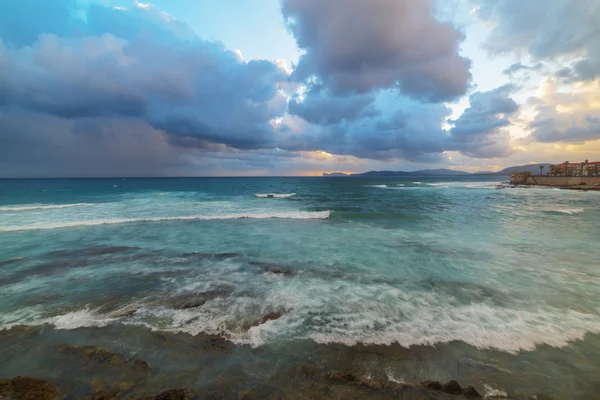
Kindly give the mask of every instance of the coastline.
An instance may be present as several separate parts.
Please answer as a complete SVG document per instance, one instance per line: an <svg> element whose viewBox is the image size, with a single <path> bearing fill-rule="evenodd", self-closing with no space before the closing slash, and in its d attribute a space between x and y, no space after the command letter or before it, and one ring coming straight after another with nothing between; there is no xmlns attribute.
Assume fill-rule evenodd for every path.
<svg viewBox="0 0 600 400"><path fill-rule="evenodd" d="M0 373L0 395L11 388L9 380L19 376L41 379L45 382L29 381L32 388L39 387L46 388L49 397L35 396L39 399L82 398L98 400L119 399L329 399L352 398L389 399L458 399L492 398L531 399L592 398L596 388L590 385L559 387L560 375L558 369L556 376L544 376L528 361L541 356L560 360L564 355L561 349L542 347L533 351L510 354L498 351L477 349L462 342L409 347L365 345L318 344L310 341L286 342L255 348L245 345L236 345L218 336L168 333L123 325L115 325L102 328L81 328L73 330L57 330L48 326L34 327L20 326L0 332L5 351ZM587 347L598 345L599 337L588 337L585 341L574 343L584 354ZM33 358L44 361L27 364ZM288 349L288 354L279 351L284 347Z"/></svg>

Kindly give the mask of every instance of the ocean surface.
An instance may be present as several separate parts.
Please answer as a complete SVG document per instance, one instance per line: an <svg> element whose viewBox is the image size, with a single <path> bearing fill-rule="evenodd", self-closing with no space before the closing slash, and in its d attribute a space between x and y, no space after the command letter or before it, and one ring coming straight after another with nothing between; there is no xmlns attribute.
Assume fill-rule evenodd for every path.
<svg viewBox="0 0 600 400"><path fill-rule="evenodd" d="M392 382L455 379L490 397L569 399L600 399L600 192L567 191L550 188L512 188L501 182L509 177L481 177L359 178L211 178L0 180L0 378L26 374L52 380L73 393L84 395L91 379L110 380L114 371L96 367L73 369L73 361L59 349L67 345L96 346L148 361L154 370L152 379L144 377L144 386L182 385L223 398L267 381L273 387L290 385L284 374L308 364L322 371L342 371ZM219 337L217 348L196 345Z"/></svg>

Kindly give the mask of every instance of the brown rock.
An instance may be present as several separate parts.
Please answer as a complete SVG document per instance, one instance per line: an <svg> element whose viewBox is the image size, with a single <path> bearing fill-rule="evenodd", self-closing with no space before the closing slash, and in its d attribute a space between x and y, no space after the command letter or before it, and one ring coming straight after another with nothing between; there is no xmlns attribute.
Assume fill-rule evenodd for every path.
<svg viewBox="0 0 600 400"><path fill-rule="evenodd" d="M188 309L200 307L206 303L206 299L204 298L200 298L196 299L191 299L184 302L179 306L183 309Z"/></svg>
<svg viewBox="0 0 600 400"><path fill-rule="evenodd" d="M122 355L105 349L92 346L74 346L66 345L61 348L62 353L79 355L89 360L94 361L101 364L124 365L126 361L125 357Z"/></svg>
<svg viewBox="0 0 600 400"><path fill-rule="evenodd" d="M3 380L0 386L0 394L9 398L13 398L21 400L60 400L62 397L57 388L52 384L43 380L34 378L17 376L11 381Z"/></svg>
<svg viewBox="0 0 600 400"><path fill-rule="evenodd" d="M463 393L466 398L471 399L476 398L480 398L482 397L473 386L468 386L464 391Z"/></svg>
<svg viewBox="0 0 600 400"><path fill-rule="evenodd" d="M279 319L281 317L282 313L281 311L276 311L263 315L262 318L260 320L259 325L264 323L268 321L275 320Z"/></svg>
<svg viewBox="0 0 600 400"><path fill-rule="evenodd" d="M12 392L12 380L8 379L0 379L0 398L2 398L10 396Z"/></svg>
<svg viewBox="0 0 600 400"><path fill-rule="evenodd" d="M137 369L144 371L151 371L152 369L149 363L146 361L138 359L135 359L133 362L133 366Z"/></svg>
<svg viewBox="0 0 600 400"><path fill-rule="evenodd" d="M463 390L459 383L455 380L451 380L442 387L442 390L447 393L452 394L458 395L463 393Z"/></svg>
<svg viewBox="0 0 600 400"><path fill-rule="evenodd" d="M134 385L133 382L126 381L124 382L120 382L115 385L116 389L117 389L122 392L130 390Z"/></svg>
<svg viewBox="0 0 600 400"><path fill-rule="evenodd" d="M421 384L420 385L428 389L433 390L442 390L442 386L439 382L435 381L431 381L427 380L428 381L421 382Z"/></svg>
<svg viewBox="0 0 600 400"><path fill-rule="evenodd" d="M115 400L118 394L113 392L99 391L92 396L92 400Z"/></svg>
<svg viewBox="0 0 600 400"><path fill-rule="evenodd" d="M242 400L248 396L250 394L251 390L252 389L245 389L247 390L239 391L237 392L237 396L238 400Z"/></svg>
<svg viewBox="0 0 600 400"><path fill-rule="evenodd" d="M179 389L172 389L164 391L155 396L153 400L191 400L197 397L194 392L188 389L181 388Z"/></svg>
<svg viewBox="0 0 600 400"><path fill-rule="evenodd" d="M329 379L338 381L347 382L358 382L359 380L357 377L353 375L348 373L336 372L329 372L327 375Z"/></svg>

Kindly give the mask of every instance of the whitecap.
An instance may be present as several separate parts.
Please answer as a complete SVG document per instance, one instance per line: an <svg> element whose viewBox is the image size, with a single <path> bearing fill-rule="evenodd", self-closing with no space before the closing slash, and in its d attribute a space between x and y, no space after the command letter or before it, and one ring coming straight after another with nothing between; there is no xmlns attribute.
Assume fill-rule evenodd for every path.
<svg viewBox="0 0 600 400"><path fill-rule="evenodd" d="M484 385L484 398L501 397L505 398L508 397L507 393L504 391L499 389L495 389L488 385Z"/></svg>
<svg viewBox="0 0 600 400"><path fill-rule="evenodd" d="M54 325L58 329L69 330L84 327L103 327L116 320L118 318L110 318L99 313L98 310L91 309L86 307L86 308L42 320L40 323L45 323Z"/></svg>
<svg viewBox="0 0 600 400"><path fill-rule="evenodd" d="M255 197L260 198L288 198L292 197L296 195L296 193L281 194L277 193L259 193L255 194Z"/></svg>
<svg viewBox="0 0 600 400"><path fill-rule="evenodd" d="M76 203L74 204L51 205L37 204L32 205L12 206L0 207L0 212L12 212L29 211L36 210L57 209L61 209L65 208L78 207L92 206L95 204L85 203Z"/></svg>
<svg viewBox="0 0 600 400"><path fill-rule="evenodd" d="M286 211L282 212L267 212L261 213L206 215L177 216L169 217L128 218L107 219L97 220L86 220L34 225L20 225L0 227L0 232L6 232L36 230L40 230L81 227L107 225L111 225L127 223L146 222L179 221L200 220L217 220L240 219L326 219L330 218L330 211L317 211L313 212L305 211Z"/></svg>
<svg viewBox="0 0 600 400"><path fill-rule="evenodd" d="M411 183L418 185L423 183L422 182L418 181L414 182Z"/></svg>
<svg viewBox="0 0 600 400"><path fill-rule="evenodd" d="M387 185L365 185L365 187L381 188L387 188Z"/></svg>
<svg viewBox="0 0 600 400"><path fill-rule="evenodd" d="M585 211L583 208L567 208L563 209L557 209L547 210L550 212L560 213L563 214L574 215L582 213Z"/></svg>

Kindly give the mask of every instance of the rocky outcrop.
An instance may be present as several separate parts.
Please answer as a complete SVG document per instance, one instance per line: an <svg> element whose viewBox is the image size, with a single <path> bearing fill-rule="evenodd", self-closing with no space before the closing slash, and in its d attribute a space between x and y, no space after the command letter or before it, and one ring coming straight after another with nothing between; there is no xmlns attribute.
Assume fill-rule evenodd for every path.
<svg viewBox="0 0 600 400"><path fill-rule="evenodd" d="M442 391L449 394L454 395L464 395L465 398L472 399L480 398L482 397L477 391L474 387L470 386L463 388L456 380L452 380L442 385L441 383L433 381L426 381L421 383L421 386L425 387L431 390L438 391Z"/></svg>
<svg viewBox="0 0 600 400"><path fill-rule="evenodd" d="M333 372L327 372L326 377L330 380L366 387L378 390L386 389L391 390L399 390L419 387L428 391L439 392L443 392L454 396L458 396L462 395L466 398L471 399L481 398L481 395L471 385L464 389L456 380L451 380L445 384L435 381L425 381L418 384L392 382L379 378L371 378L359 377L351 373Z"/></svg>
<svg viewBox="0 0 600 400"><path fill-rule="evenodd" d="M164 391L155 396L152 400L192 400L197 398L196 394L192 391L188 389L182 388L177 389L172 389Z"/></svg>
<svg viewBox="0 0 600 400"><path fill-rule="evenodd" d="M11 380L7 379L0 380L0 398L24 400L58 400L63 398L63 397L54 385L46 381L35 378L18 376Z"/></svg>
<svg viewBox="0 0 600 400"><path fill-rule="evenodd" d="M60 348L61 353L71 356L78 357L98 364L125 367L132 369L138 372L151 372L152 369L149 363L143 360L137 359L132 359L128 360L122 355L102 348L91 346L77 346L65 345Z"/></svg>
<svg viewBox="0 0 600 400"><path fill-rule="evenodd" d="M251 265L260 267L264 272L279 275L293 276L297 273L290 267L280 265L272 263L256 261L250 261L249 264Z"/></svg>

